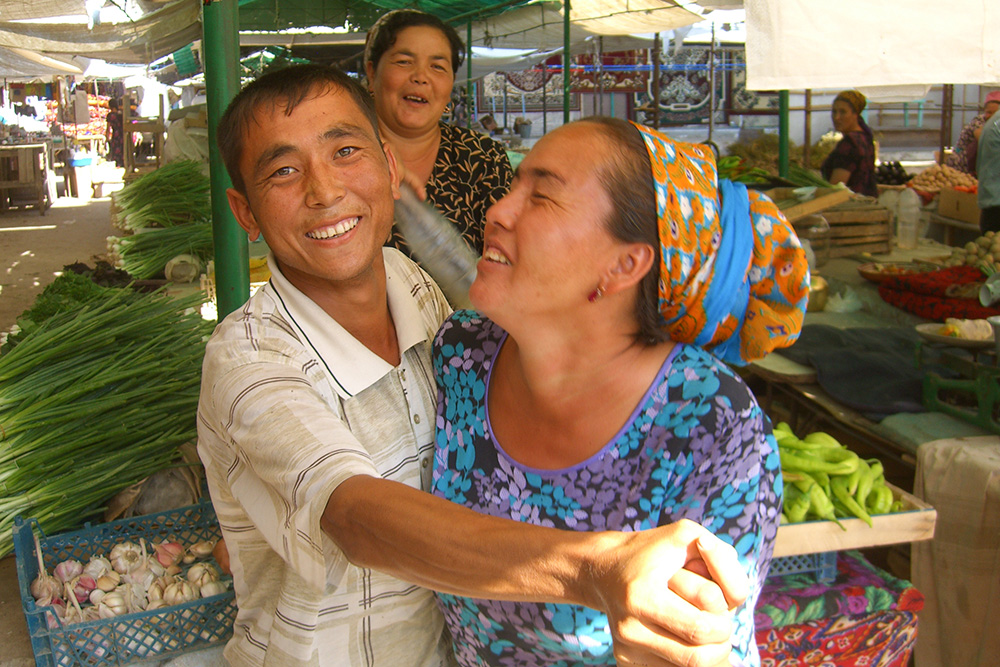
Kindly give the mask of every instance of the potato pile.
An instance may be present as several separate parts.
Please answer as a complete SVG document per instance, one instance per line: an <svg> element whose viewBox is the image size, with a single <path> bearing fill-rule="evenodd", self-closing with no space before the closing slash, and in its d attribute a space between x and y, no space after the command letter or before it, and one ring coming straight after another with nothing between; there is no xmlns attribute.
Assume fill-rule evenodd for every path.
<svg viewBox="0 0 1000 667"><path fill-rule="evenodd" d="M938 192L943 188L961 186L969 187L978 185L977 180L970 175L945 165L934 164L910 180L910 184L916 189L926 192Z"/></svg>
<svg viewBox="0 0 1000 667"><path fill-rule="evenodd" d="M951 267L965 265L979 267L988 275L992 275L997 269L1000 262L1000 235L992 231L988 231L974 241L967 242L964 247L953 249L951 256L943 263L947 267Z"/></svg>

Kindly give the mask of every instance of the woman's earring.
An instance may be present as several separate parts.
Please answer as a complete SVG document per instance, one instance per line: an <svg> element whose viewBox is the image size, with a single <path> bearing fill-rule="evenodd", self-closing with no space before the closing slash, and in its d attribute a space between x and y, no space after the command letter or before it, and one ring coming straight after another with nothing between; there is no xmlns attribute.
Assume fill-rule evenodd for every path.
<svg viewBox="0 0 1000 667"><path fill-rule="evenodd" d="M588 295L588 302L593 303L603 296L604 293L601 285L598 285L596 289Z"/></svg>
<svg viewBox="0 0 1000 667"><path fill-rule="evenodd" d="M452 112L452 106L450 102L445 106L444 110L444 114L448 114Z"/></svg>

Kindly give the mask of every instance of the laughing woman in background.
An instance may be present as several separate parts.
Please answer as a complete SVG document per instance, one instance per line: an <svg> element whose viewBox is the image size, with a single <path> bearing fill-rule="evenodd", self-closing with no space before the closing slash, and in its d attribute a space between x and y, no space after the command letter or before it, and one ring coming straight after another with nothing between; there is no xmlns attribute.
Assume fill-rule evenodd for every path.
<svg viewBox="0 0 1000 667"><path fill-rule="evenodd" d="M387 13L371 28L367 36L364 59L369 88L374 97L382 139L389 144L400 164L402 180L419 193L426 192L426 199L450 220L477 255L482 252L483 228L486 210L509 190L512 174L510 164L502 144L473 130L448 124L441 120L450 101L456 73L463 60L464 45L455 30L436 17L416 10L403 9ZM409 255L407 243L394 227L391 243Z"/></svg>

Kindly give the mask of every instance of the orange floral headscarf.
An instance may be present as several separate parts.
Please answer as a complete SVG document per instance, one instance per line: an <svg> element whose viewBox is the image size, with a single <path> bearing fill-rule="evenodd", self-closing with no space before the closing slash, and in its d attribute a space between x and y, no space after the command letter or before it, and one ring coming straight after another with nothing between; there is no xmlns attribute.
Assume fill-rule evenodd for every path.
<svg viewBox="0 0 1000 667"><path fill-rule="evenodd" d="M748 191L743 185L718 180L714 155L709 147L673 141L654 129L633 123L642 134L650 159L656 196L660 249L659 309L663 326L673 340L703 346L728 363L742 365L761 358L774 349L791 345L801 332L807 301L810 278L805 254L790 224L771 200L761 193Z"/></svg>

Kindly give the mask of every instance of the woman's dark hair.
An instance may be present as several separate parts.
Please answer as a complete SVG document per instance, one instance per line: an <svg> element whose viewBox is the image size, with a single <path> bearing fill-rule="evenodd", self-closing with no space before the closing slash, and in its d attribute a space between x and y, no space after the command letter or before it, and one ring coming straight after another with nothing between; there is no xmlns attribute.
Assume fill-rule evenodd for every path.
<svg viewBox="0 0 1000 667"><path fill-rule="evenodd" d="M456 30L436 16L418 10L408 9L400 9L384 14L367 33L364 57L365 63L371 62L375 70L383 54L392 47L396 40L398 33L405 28L417 26L427 26L439 30L447 39L450 45L453 74L457 73L464 59L465 47Z"/></svg>
<svg viewBox="0 0 1000 667"><path fill-rule="evenodd" d="M596 124L608 140L608 152L599 174L599 178L611 199L612 213L607 222L607 228L614 238L625 243L644 243L650 245L655 253L653 266L640 283L635 306L635 316L640 329L636 334L637 340L646 344L653 344L670 339L662 327L662 319L658 308L660 252L656 198L649 155L644 141L639 131L627 121L610 117L594 116L578 121Z"/></svg>
<svg viewBox="0 0 1000 667"><path fill-rule="evenodd" d="M271 109L280 103L284 106L284 111L287 116L315 90L332 87L345 91L354 100L371 124L377 140L379 140L378 123L372 98L357 81L336 67L309 64L291 66L266 73L244 87L231 101L218 124L217 141L221 156L234 187L238 191L246 195L245 185L239 170L245 136L257 110L264 105L270 105Z"/></svg>

